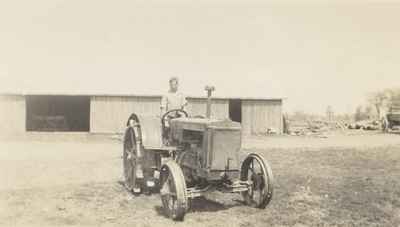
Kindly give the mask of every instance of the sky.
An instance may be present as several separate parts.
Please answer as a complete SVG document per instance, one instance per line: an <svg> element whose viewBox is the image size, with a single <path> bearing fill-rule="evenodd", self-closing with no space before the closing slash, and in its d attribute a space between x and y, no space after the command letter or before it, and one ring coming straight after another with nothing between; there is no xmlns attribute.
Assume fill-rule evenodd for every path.
<svg viewBox="0 0 400 227"><path fill-rule="evenodd" d="M146 94L163 94L168 88L168 78L178 75L182 92L188 95L205 95L204 85L214 85L216 89L215 96L283 98L285 112L304 111L312 113L325 113L327 106L331 105L336 113L353 112L359 104L364 104L367 93L384 88L400 87L400 1L346 1L342 0L300 1L243 1L211 0L192 3L188 1L76 0L42 0L38 1L17 0L0 2L0 93L11 92L21 93Z"/></svg>

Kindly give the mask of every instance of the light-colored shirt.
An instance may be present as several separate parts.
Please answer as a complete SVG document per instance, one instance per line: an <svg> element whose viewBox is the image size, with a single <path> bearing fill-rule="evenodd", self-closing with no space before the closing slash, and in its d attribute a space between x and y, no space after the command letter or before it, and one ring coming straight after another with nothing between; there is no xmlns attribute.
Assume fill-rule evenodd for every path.
<svg viewBox="0 0 400 227"><path fill-rule="evenodd" d="M186 98L181 92L177 91L178 92L168 92L167 94L163 95L161 102L161 110L165 112L174 109L180 109L185 110L186 104L187 106L187 102Z"/></svg>

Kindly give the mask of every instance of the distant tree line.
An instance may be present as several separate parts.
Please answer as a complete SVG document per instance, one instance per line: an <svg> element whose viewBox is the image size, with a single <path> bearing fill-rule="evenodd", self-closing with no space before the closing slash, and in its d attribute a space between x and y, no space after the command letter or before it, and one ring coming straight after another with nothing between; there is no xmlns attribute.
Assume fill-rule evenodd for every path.
<svg viewBox="0 0 400 227"><path fill-rule="evenodd" d="M393 88L391 89L382 89L382 90L370 93L367 96L367 105L360 105L356 107L355 112L346 114L335 114L332 106L328 106L326 110L326 116L322 115L310 114L303 111L296 111L289 114L287 112L285 115L285 119L297 121L324 120L322 121L336 121L347 122L367 120L378 120L382 114L389 110L390 106L394 103L398 103L400 106L400 88Z"/></svg>

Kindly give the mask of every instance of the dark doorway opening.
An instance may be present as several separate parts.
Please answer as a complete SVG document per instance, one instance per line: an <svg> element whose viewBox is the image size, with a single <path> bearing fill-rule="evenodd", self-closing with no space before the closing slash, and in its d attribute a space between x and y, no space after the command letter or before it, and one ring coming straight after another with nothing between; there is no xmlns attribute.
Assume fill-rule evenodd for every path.
<svg viewBox="0 0 400 227"><path fill-rule="evenodd" d="M229 101L229 116L232 121L239 122L241 123L242 121L242 103L240 99L232 99L230 100Z"/></svg>
<svg viewBox="0 0 400 227"><path fill-rule="evenodd" d="M59 131L82 132L89 132L90 126L90 97L86 96L61 96L39 95L34 95L30 96L26 96L26 131Z"/></svg>

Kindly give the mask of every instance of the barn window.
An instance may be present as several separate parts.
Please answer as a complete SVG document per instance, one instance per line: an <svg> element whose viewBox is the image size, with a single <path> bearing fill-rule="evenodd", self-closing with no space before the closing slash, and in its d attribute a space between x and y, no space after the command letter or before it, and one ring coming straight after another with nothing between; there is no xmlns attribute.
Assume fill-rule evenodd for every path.
<svg viewBox="0 0 400 227"><path fill-rule="evenodd" d="M26 97L26 131L59 131L82 132L88 132L90 123L90 97L86 96L64 96L35 95Z"/></svg>
<svg viewBox="0 0 400 227"><path fill-rule="evenodd" d="M237 122L241 123L242 121L242 103L240 99L232 99L230 100L229 101L229 116L231 120Z"/></svg>

